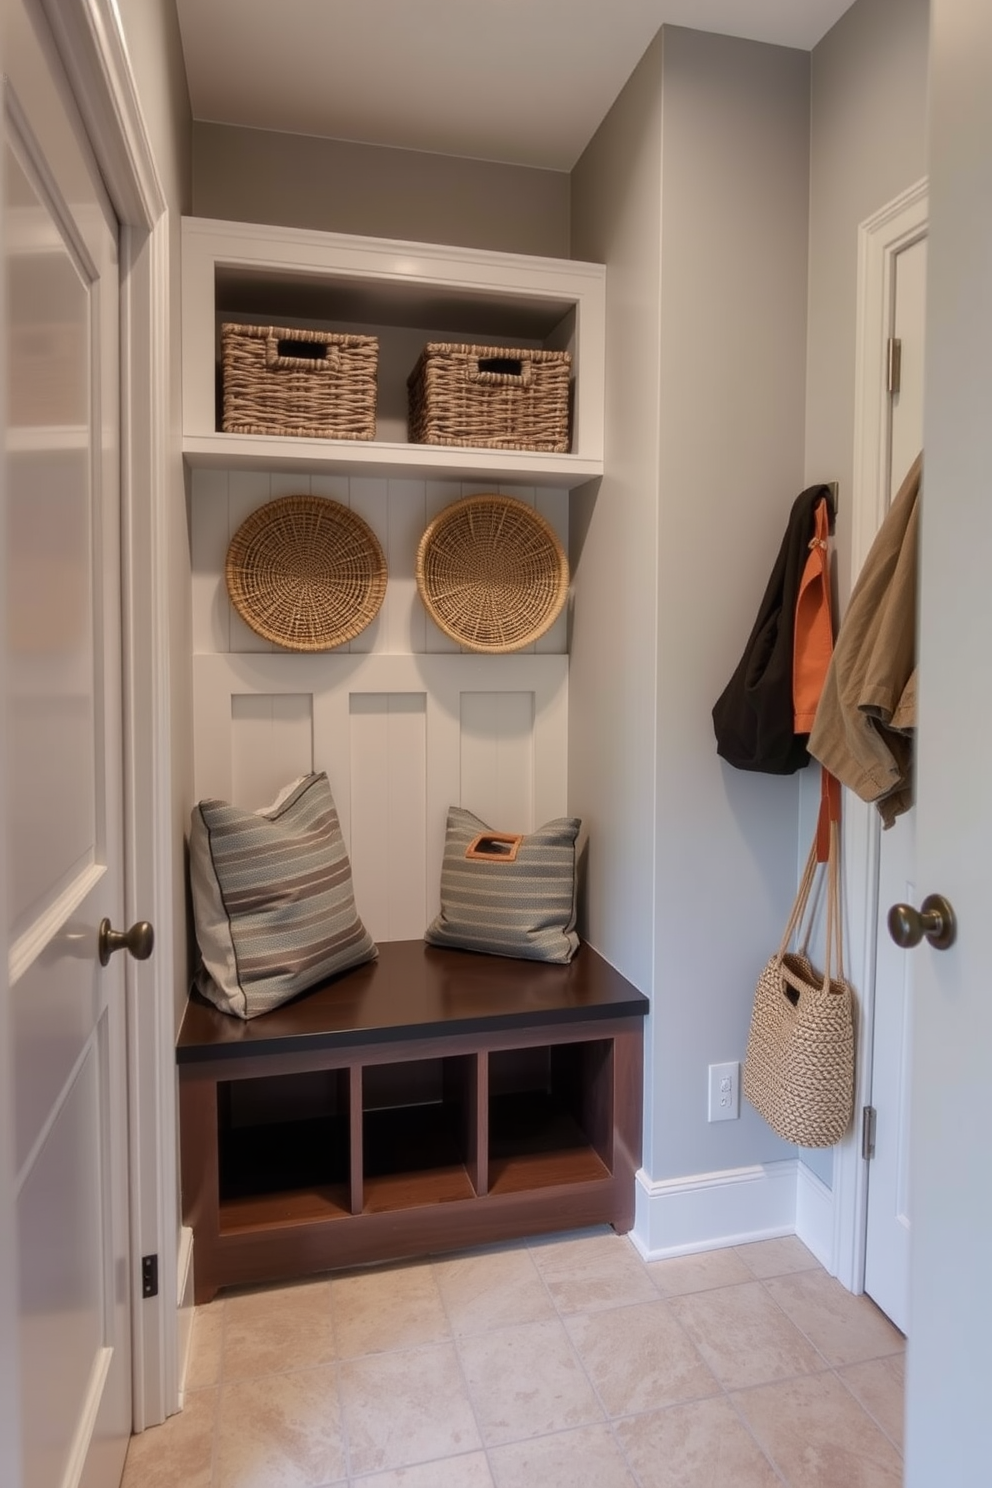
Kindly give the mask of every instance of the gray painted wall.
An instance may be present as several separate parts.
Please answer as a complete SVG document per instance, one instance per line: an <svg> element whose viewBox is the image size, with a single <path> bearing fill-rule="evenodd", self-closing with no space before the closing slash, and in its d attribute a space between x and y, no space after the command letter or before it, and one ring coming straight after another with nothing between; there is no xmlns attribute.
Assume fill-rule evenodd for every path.
<svg viewBox="0 0 992 1488"><path fill-rule="evenodd" d="M576 506L579 533L571 678L570 793L590 829L588 934L595 944L653 997L648 1056L645 1168L653 1180L764 1162L791 1153L747 1107L738 1123L707 1123L707 1065L743 1056L755 980L785 924L796 880L798 782L734 773L717 759L709 710L739 657L802 478L808 175L808 55L675 28L664 28L573 173L573 254L608 262L607 477Z"/></svg>
<svg viewBox="0 0 992 1488"><path fill-rule="evenodd" d="M571 536L574 602L570 668L569 808L582 817L589 844L584 855L584 931L592 943L642 990L650 991L653 975L655 684L657 642L658 426L660 361L661 37L653 43L572 173L573 255L607 264L606 476L573 495Z"/></svg>
<svg viewBox="0 0 992 1488"><path fill-rule="evenodd" d="M851 589L850 499L853 474L854 402L858 225L925 175L929 0L858 0L812 52L809 321L806 391L806 480L840 480L840 513L836 533L838 587L843 603ZM807 841L813 830L819 782L812 778L803 785L802 837ZM829 1149L803 1154L803 1160L829 1186L833 1179L833 1151Z"/></svg>
<svg viewBox="0 0 992 1488"><path fill-rule="evenodd" d="M807 259L809 58L802 52L674 28L664 32L660 474L661 510L658 556L658 716L656 848L654 1179L715 1171L792 1155L745 1102L739 1122L707 1122L707 1065L743 1057L757 975L781 937L796 884L797 779L741 773L716 756L710 710L739 658L802 479Z"/></svg>
<svg viewBox="0 0 992 1488"><path fill-rule="evenodd" d="M200 216L559 257L568 257L569 211L569 177L565 173L463 159L433 154L198 122L193 127L193 212Z"/></svg>

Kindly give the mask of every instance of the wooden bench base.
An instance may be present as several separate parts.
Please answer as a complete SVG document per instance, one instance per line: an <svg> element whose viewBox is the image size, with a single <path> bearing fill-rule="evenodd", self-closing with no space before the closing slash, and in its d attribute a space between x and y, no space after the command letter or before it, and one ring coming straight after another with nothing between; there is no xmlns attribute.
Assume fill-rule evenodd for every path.
<svg viewBox="0 0 992 1488"><path fill-rule="evenodd" d="M265 1282L607 1221L623 1233L633 1223L634 1175L640 1161L644 997L587 946L567 968L430 948L418 941L383 944L378 960L247 1024L194 999L188 1007L178 1045L183 1210L194 1232L195 1296L202 1303L224 1286Z"/></svg>

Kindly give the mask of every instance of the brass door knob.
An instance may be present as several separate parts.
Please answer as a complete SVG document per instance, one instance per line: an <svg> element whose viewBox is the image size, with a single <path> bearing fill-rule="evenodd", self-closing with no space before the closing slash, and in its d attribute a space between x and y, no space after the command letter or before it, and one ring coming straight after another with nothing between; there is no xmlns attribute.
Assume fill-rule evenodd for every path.
<svg viewBox="0 0 992 1488"><path fill-rule="evenodd" d="M126 949L135 960L144 960L150 958L154 945L154 933L152 925L146 921L135 922L125 933L114 930L109 919L104 917L100 925L98 935L98 952L101 965L106 966L114 952Z"/></svg>
<svg viewBox="0 0 992 1488"><path fill-rule="evenodd" d="M943 896L934 894L924 900L919 911L907 904L899 903L890 908L887 920L890 936L897 945L907 949L917 946L924 937L935 949L946 950L955 942L957 928L956 917L951 905Z"/></svg>

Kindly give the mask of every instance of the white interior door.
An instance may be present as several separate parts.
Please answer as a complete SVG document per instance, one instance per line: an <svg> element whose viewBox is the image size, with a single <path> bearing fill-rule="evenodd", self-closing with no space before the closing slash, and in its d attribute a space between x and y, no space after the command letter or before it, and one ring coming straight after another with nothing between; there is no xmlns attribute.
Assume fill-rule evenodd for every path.
<svg viewBox="0 0 992 1488"><path fill-rule="evenodd" d="M865 1289L902 1331L908 1331L910 1216L909 1176L913 985L911 957L894 945L887 933L885 919L888 907L895 902L915 903L915 809L898 818L893 826L881 834L880 851L871 1088L870 1101L876 1112L874 1157L869 1167L865 1275ZM886 448L880 453L890 502L923 444L923 385L927 238L922 236L896 254L893 272L894 291L889 332L900 346L898 388L890 397Z"/></svg>
<svg viewBox="0 0 992 1488"><path fill-rule="evenodd" d="M122 812L117 222L101 187L48 38L20 0L3 0L7 420L6 425L8 844L11 878L8 947L14 1079L23 1471L24 1488L107 1488L120 1478L131 1420L123 957L99 964L97 930L105 916L119 927L122 913Z"/></svg>
<svg viewBox="0 0 992 1488"><path fill-rule="evenodd" d="M992 720L992 589L988 577L992 546L992 363L989 356L992 278L992 12L987 0L932 0L928 155L932 228L928 273L925 443L927 470L922 515L920 718L918 736L917 893L946 895L958 915L957 942L947 951L924 942L913 952L915 991L913 1098L913 1241L911 1267L912 1322L907 1365L906 1488L964 1488L989 1482L992 1455L992 1356L992 1293L988 1268L992 1222L992 1185L989 1181L990 1110L988 1072L992 1033L992 991L989 974L989 835L992 830L992 774L983 766Z"/></svg>

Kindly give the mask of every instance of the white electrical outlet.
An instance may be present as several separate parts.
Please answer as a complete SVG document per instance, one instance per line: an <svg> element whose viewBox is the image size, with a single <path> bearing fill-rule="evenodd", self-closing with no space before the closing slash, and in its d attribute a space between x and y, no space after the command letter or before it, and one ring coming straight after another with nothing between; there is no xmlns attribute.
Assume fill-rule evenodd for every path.
<svg viewBox="0 0 992 1488"><path fill-rule="evenodd" d="M740 1114L740 1066L739 1061L709 1065L709 1097L708 1118L709 1122L737 1119Z"/></svg>

